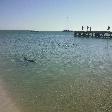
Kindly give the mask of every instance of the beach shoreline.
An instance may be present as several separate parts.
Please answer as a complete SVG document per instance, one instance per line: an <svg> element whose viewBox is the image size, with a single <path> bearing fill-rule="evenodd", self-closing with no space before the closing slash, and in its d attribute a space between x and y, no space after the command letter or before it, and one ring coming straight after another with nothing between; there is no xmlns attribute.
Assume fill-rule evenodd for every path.
<svg viewBox="0 0 112 112"><path fill-rule="evenodd" d="M3 112L20 112L13 100L11 98L9 94L8 93L8 92L5 87L5 82L4 84L3 80L0 79L0 111Z"/></svg>

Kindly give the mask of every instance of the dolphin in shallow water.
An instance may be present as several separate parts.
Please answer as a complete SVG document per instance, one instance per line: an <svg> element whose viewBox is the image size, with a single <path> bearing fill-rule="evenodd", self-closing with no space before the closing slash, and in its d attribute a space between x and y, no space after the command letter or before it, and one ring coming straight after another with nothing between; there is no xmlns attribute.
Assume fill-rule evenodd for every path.
<svg viewBox="0 0 112 112"><path fill-rule="evenodd" d="M26 58L27 57L24 57L24 61L31 62L35 62L35 60Z"/></svg>

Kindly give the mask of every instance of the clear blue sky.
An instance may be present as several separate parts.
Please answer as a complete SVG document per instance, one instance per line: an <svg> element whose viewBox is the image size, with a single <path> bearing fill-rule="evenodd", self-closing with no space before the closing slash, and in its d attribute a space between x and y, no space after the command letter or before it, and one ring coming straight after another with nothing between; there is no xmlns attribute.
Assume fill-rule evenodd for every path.
<svg viewBox="0 0 112 112"><path fill-rule="evenodd" d="M0 29L8 29L10 30L15 29L15 30L19 29L23 29L23 30L27 29L38 30L62 30L67 28L68 27L73 30L80 30L82 25L87 26L87 25L92 26L93 30L105 30L108 25L112 26L112 0L0 0Z"/></svg>

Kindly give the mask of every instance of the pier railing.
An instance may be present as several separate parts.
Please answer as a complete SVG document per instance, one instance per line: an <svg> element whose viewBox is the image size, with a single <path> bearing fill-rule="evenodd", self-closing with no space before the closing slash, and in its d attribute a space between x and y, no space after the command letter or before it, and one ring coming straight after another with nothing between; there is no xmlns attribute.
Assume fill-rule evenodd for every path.
<svg viewBox="0 0 112 112"><path fill-rule="evenodd" d="M88 37L95 38L112 38L112 32L108 31L74 31L74 37L85 37L90 38Z"/></svg>

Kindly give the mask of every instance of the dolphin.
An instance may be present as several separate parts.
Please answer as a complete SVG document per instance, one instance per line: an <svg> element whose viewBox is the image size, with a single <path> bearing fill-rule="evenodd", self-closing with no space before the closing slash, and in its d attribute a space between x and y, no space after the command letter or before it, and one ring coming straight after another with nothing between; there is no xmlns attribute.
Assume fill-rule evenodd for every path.
<svg viewBox="0 0 112 112"><path fill-rule="evenodd" d="M27 57L24 57L24 61L31 62L35 62L35 60L26 58Z"/></svg>

